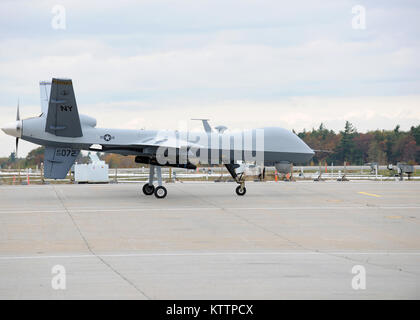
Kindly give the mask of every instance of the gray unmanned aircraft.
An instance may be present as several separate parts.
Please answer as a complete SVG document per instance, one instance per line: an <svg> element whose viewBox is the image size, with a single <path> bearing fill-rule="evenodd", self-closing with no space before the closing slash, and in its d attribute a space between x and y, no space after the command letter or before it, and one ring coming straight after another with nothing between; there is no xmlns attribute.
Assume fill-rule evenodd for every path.
<svg viewBox="0 0 420 320"><path fill-rule="evenodd" d="M79 114L73 88L72 80L53 78L51 82L41 81L40 86L42 112L40 116L20 120L18 104L16 121L5 125L1 128L6 134L16 137L16 151L17 153L19 139L45 146L44 165L44 178L64 179L81 150L87 150L126 155L134 155L136 163L148 164L150 168L149 181L143 187L143 193L148 196L153 194L158 198L165 198L168 192L162 184L161 166L166 166L190 169L194 169L200 164L225 166L237 184L236 193L241 196L246 193L244 174L236 171L241 166L237 163L251 161L266 166L275 166L280 169L284 165L307 162L313 157L314 151L292 132L278 127L268 127L230 133L222 125L213 130L203 118L204 132L197 132L170 130L136 130L96 128L96 119L85 115ZM154 187L154 175L157 174L158 186Z"/></svg>

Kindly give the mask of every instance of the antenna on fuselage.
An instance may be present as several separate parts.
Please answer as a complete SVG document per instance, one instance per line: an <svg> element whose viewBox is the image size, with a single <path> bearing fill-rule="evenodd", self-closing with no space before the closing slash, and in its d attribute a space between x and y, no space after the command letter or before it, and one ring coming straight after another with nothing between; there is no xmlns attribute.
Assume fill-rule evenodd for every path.
<svg viewBox="0 0 420 320"><path fill-rule="evenodd" d="M196 118L198 119L190 119L193 120L197 120L202 121L204 129L206 133L211 133L212 131L212 129L208 122L211 119L202 119Z"/></svg>

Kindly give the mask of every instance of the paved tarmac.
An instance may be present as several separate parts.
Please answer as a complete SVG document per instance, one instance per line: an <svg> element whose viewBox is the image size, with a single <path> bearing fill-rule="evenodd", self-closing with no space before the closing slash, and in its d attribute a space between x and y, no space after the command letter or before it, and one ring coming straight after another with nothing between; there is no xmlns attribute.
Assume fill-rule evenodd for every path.
<svg viewBox="0 0 420 320"><path fill-rule="evenodd" d="M167 184L168 196L163 199L143 195L138 184L0 186L0 299L293 299L420 299L420 182L315 182L248 183L246 196L238 197L233 183L185 183ZM367 281L363 290L363 272Z"/></svg>

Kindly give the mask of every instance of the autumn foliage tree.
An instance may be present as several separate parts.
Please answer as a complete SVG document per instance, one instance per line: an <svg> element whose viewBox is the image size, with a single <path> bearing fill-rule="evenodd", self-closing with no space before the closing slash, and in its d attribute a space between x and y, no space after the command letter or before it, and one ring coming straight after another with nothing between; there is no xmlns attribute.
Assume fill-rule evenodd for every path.
<svg viewBox="0 0 420 320"><path fill-rule="evenodd" d="M413 164L420 162L420 125L416 127L411 127L410 131L406 132L400 130L400 126L397 125L394 130L380 130L370 131L366 133L359 133L353 125L347 120L344 129L337 134L332 130L326 129L322 122L318 129L307 132L306 130L296 134L301 138L314 150L327 150L331 151L330 153L324 152L317 152L312 160L316 164L328 162L328 163L343 164L345 160L348 164L359 165L371 162L375 162L382 164L405 162Z"/></svg>

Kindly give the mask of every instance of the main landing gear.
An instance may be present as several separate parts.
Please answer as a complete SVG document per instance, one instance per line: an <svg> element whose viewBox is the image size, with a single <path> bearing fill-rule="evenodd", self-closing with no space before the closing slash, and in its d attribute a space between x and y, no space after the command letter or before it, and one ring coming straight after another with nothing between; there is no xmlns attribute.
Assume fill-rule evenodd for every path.
<svg viewBox="0 0 420 320"><path fill-rule="evenodd" d="M237 195L242 196L246 194L245 179L244 173L243 172L238 175L235 170L235 169L239 167L239 165L237 164L225 164L225 166L231 175L234 180L240 185L238 187L237 185L236 191Z"/></svg>
<svg viewBox="0 0 420 320"><path fill-rule="evenodd" d="M151 195L153 194L155 190L154 186L149 184L150 183L146 183L143 187L143 189L142 189L144 194L147 195Z"/></svg>
<svg viewBox="0 0 420 320"><path fill-rule="evenodd" d="M160 166L150 165L149 180L149 182L144 185L142 189L143 193L146 195L150 195L154 194L157 199L165 198L167 194L167 192L166 188L162 186L162 179L161 168ZM155 188L153 184L155 170L156 170L158 182L158 187Z"/></svg>

